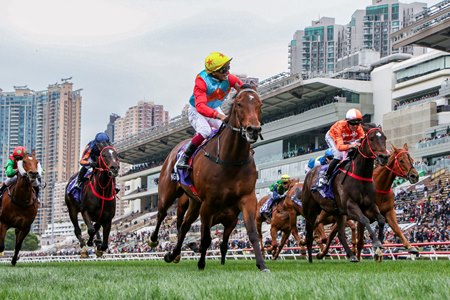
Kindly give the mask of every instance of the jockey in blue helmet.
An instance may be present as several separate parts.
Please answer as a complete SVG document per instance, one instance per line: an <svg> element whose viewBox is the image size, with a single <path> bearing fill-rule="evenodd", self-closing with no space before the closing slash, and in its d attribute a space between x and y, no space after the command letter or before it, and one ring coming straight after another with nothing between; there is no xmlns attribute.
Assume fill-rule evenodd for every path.
<svg viewBox="0 0 450 300"><path fill-rule="evenodd" d="M106 133L102 132L97 133L94 139L88 143L83 152L80 162L81 167L78 175L77 182L73 187L80 188L84 177L90 167L95 167L97 160L100 155L102 149L107 146L111 146L110 138Z"/></svg>
<svg viewBox="0 0 450 300"><path fill-rule="evenodd" d="M315 158L311 158L308 163L305 167L305 174L307 173L313 168L320 165L324 165L328 164L332 161L334 157L332 149L330 149L330 148L326 150L324 155Z"/></svg>

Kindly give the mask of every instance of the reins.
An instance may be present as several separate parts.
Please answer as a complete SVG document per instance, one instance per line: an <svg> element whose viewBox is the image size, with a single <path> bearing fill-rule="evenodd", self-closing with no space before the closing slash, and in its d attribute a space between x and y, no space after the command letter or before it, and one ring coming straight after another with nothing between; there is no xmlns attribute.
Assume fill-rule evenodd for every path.
<svg viewBox="0 0 450 300"><path fill-rule="evenodd" d="M413 166L411 162L411 166L406 174L405 173L400 164L398 160L398 157L402 154L406 153L407 154L409 160L409 155L407 151L405 150L400 150L396 155L395 154L393 167L391 168L387 165L382 167L397 176L403 178L407 178L414 167ZM376 189L376 193L383 195L386 195L392 192L392 188L388 189L390 190L386 190ZM401 171L397 171L396 172L396 168Z"/></svg>

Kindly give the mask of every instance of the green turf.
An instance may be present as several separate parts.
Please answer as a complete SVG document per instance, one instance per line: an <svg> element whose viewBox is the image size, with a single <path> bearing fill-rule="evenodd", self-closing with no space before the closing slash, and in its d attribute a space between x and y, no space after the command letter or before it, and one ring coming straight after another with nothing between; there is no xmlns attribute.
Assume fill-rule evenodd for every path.
<svg viewBox="0 0 450 300"><path fill-rule="evenodd" d="M17 266L0 265L0 299L225 299L229 300L248 299L437 299L450 299L450 261L387 261L380 263L365 261L355 264L344 261L315 261L312 265L304 261L267 261L271 273L262 273L257 270L254 261L242 261L228 260L224 267L217 261L208 261L205 271L198 271L196 261L183 260L178 264L169 264L159 261L56 263L44 263L27 264L18 262Z"/></svg>

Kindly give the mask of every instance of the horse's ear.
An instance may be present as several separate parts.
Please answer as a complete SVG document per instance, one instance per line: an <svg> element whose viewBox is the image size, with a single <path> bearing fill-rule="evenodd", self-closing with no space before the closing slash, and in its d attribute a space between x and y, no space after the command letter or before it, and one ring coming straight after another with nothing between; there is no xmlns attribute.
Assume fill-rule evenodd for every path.
<svg viewBox="0 0 450 300"><path fill-rule="evenodd" d="M394 144L391 143L391 147L393 152L395 152L397 149Z"/></svg>
<svg viewBox="0 0 450 300"><path fill-rule="evenodd" d="M381 124L377 124L379 125L377 127L382 130L382 128Z"/></svg>
<svg viewBox="0 0 450 300"><path fill-rule="evenodd" d="M408 145L406 142L403 146L404 150L408 151Z"/></svg>

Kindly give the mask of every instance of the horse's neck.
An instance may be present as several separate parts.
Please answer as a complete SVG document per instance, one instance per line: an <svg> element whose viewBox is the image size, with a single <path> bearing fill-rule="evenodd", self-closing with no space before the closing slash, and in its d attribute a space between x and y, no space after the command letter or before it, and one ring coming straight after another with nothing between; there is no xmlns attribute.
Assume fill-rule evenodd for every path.
<svg viewBox="0 0 450 300"><path fill-rule="evenodd" d="M17 175L18 176L17 181L16 181L13 195L15 200L21 202L27 202L31 197L33 189L31 183L27 182L25 178L21 176Z"/></svg>
<svg viewBox="0 0 450 300"><path fill-rule="evenodd" d="M91 180L95 180L97 185L100 185L100 187L108 189L108 190L112 188L114 186L109 183L114 182L115 182L115 179L110 177L107 173L108 172L103 172L97 171L99 172L93 172L92 175Z"/></svg>
<svg viewBox="0 0 450 300"><path fill-rule="evenodd" d="M223 131L217 138L220 145L219 153L218 154L221 160L226 161L241 161L247 159L250 154L250 144L241 136L240 132L233 131L228 125ZM217 147L217 145L214 146Z"/></svg>
<svg viewBox="0 0 450 300"><path fill-rule="evenodd" d="M353 173L362 177L367 178L372 178L374 167L374 159L372 158L364 158L359 152L352 162L353 168Z"/></svg>
<svg viewBox="0 0 450 300"><path fill-rule="evenodd" d="M390 170L393 170L395 160L393 160L391 164L390 162L386 167L378 166L374 169L373 174L373 176L377 189L382 190L389 190L391 187L396 177L396 175Z"/></svg>

